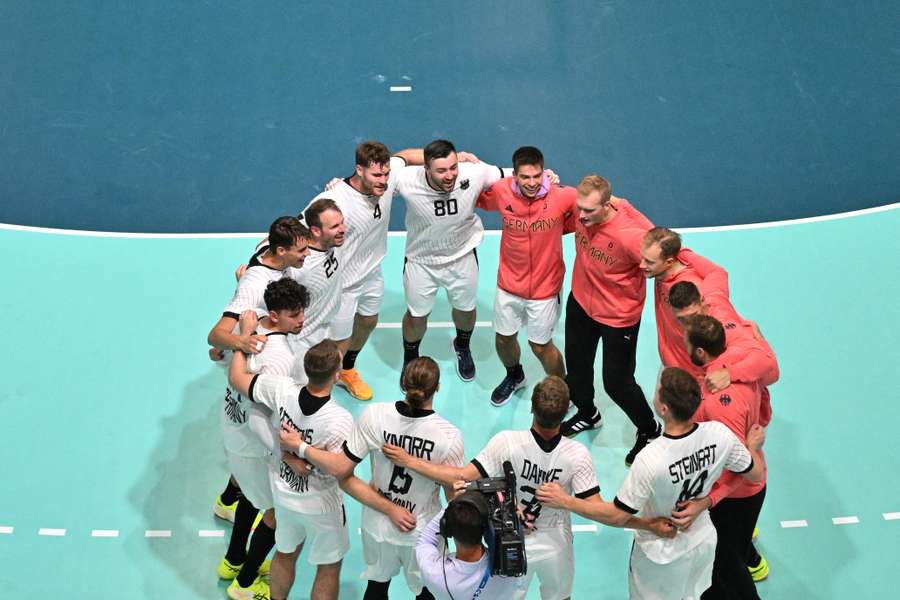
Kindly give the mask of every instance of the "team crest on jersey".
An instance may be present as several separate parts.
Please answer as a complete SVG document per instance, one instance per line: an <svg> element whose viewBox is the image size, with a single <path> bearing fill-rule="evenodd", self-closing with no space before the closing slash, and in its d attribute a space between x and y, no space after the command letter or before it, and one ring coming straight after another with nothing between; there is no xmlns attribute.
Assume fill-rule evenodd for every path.
<svg viewBox="0 0 900 600"><path fill-rule="evenodd" d="M732 322L727 322L729 323L724 324L724 328L727 329L734 329L737 327L736 323Z"/></svg>
<svg viewBox="0 0 900 600"><path fill-rule="evenodd" d="M719 397L719 402L724 406L729 406L732 400L731 397L727 394L723 394Z"/></svg>
<svg viewBox="0 0 900 600"><path fill-rule="evenodd" d="M509 203L505 208L505 210L511 213L515 212L514 211L511 205Z"/></svg>
<svg viewBox="0 0 900 600"><path fill-rule="evenodd" d="M468 179L467 179L460 181L460 189L465 190L469 189L468 188L470 183Z"/></svg>

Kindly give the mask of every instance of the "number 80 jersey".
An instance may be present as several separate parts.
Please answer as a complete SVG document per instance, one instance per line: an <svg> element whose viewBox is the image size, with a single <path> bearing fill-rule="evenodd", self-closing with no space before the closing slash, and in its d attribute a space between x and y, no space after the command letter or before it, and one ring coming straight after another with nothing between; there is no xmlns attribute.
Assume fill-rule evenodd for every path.
<svg viewBox="0 0 900 600"><path fill-rule="evenodd" d="M711 421L697 424L690 432L679 436L664 435L654 440L639 452L613 502L621 509L646 518L669 517L678 502L706 496L724 469L743 474L753 468L753 462L748 450L733 432L721 422ZM635 541L650 560L660 564L668 564L694 548L716 532L707 511L703 511L687 531L680 532L673 539L662 539L647 531L636 531Z"/></svg>
<svg viewBox="0 0 900 600"><path fill-rule="evenodd" d="M371 453L372 485L385 497L408 510L416 517L417 525L414 531L406 533L397 530L386 515L363 506L362 527L377 541L406 546L414 546L421 532L440 510L439 485L426 477L395 465L382 454L381 449L386 442L399 446L412 455L436 463L459 467L463 465L464 453L462 436L460 430L433 411L412 409L405 402L373 404L365 410L358 420L343 447L345 454L357 464Z"/></svg>

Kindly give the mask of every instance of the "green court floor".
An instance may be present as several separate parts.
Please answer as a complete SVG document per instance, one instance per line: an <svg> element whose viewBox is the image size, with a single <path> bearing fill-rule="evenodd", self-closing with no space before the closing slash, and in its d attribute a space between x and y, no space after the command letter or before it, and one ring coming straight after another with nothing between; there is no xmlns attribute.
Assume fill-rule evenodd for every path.
<svg viewBox="0 0 900 600"><path fill-rule="evenodd" d="M147 239L87 237L0 230L0 249L7 258L0 302L8 331L2 342L0 522L0 590L15 598L225 598L224 585L217 582L214 569L225 548L228 528L212 517L210 506L227 477L219 436L217 412L224 383L222 371L206 359L206 334L233 290L232 268L250 253L253 239ZM900 416L900 393L894 371L900 359L895 339L899 327L900 209L844 219L771 228L686 234L687 244L729 269L733 301L744 315L757 320L778 354L783 378L773 389L774 418L768 437L769 490L761 518L760 548L770 561L771 577L758 588L766 599L893 597L900 554L900 446L895 428ZM422 346L446 369L436 408L464 431L467 456L473 456L495 431L527 427L530 421L527 394L499 410L489 407L487 397L502 375L489 327L479 327L473 339L479 375L474 383L460 383L453 370L448 345L452 329L432 328ZM396 325L403 312L401 273L403 237L390 237L383 322L357 363L381 402L399 399L396 376L402 350ZM602 527L577 531L575 598L625 599L629 533ZM633 439L633 428L606 397L598 398L606 426L578 440L590 445L605 498L613 496L625 473L623 458ZM637 378L649 395L659 366L651 304L642 324ZM490 321L499 237L488 236L481 248L480 321ZM360 544L356 540L343 568L342 598L360 598L364 587ZM311 573L303 559L292 598L307 597ZM364 406L339 390L337 399L357 416ZM541 376L537 360L526 355L525 368L532 382ZM449 322L448 308L442 299L432 320ZM353 532L359 523L359 508L347 502ZM410 597L398 579L391 597Z"/></svg>

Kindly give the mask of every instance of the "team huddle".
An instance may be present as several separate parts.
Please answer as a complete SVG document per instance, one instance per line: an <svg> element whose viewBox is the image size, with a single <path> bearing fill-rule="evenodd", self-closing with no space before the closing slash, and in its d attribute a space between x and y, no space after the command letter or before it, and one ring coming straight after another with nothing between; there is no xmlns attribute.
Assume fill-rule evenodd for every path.
<svg viewBox="0 0 900 600"><path fill-rule="evenodd" d="M387 599L391 578L401 573L416 600L462 597L523 598L536 576L542 600L571 598L575 566L570 513L636 532L628 568L632 599L758 598L754 583L768 575L768 566L751 541L766 492L766 468L761 449L772 413L767 387L779 378L776 357L755 323L740 316L731 303L726 270L683 246L677 232L655 225L626 199L614 197L605 178L589 174L575 187L561 185L536 147L521 147L513 154L511 170L488 165L441 139L424 147L391 154L381 142L359 144L353 176L332 182L298 215L277 218L247 264L238 268L236 291L209 335L210 356L228 369L221 427L231 478L213 506L216 515L234 522L228 549L217 570L233 599L286 599L291 589L301 549L315 568L311 599L337 599L342 559L351 545L343 499L346 492L363 505L361 526L366 600ZM477 377L470 344L476 321L479 245L485 231L475 209L499 212L502 224L493 324L496 352L507 373L490 394L490 405L501 408L526 384L517 334L524 329L530 348L547 374L530 394L533 422L529 430L499 432L467 463L462 431L432 409L442 374L436 361L418 353L439 288L446 292L456 333L452 342L456 373L465 382ZM524 578L482 577L486 558L477 535L470 555L464 534L457 533L456 583L448 583L441 487L448 502L462 492L459 482L503 475L506 460L514 469L528 565ZM356 361L379 320L391 204L398 195L405 201L407 230L403 282L407 308L402 323L401 401L370 404L357 421L331 397L336 384L362 402L374 397ZM637 428L635 443L624 459L630 470L613 499L602 498L589 448L571 438L602 425L594 390L596 354L602 340L602 388ZM661 370L651 403L635 380L637 340L648 280L652 278ZM573 233L576 254L566 312L563 351L552 340L563 311L563 237ZM456 500L445 511L465 523L468 506ZM354 469L368 455L372 467L366 482Z"/></svg>

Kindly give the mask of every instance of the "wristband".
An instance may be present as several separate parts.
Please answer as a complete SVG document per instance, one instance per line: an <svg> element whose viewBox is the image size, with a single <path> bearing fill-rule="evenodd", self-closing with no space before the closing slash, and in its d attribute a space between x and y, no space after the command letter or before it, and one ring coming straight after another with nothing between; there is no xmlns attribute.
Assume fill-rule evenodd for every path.
<svg viewBox="0 0 900 600"><path fill-rule="evenodd" d="M302 458L306 459L305 454L307 447L308 449L309 444L304 441L301 441L296 451L295 450L295 454Z"/></svg>

